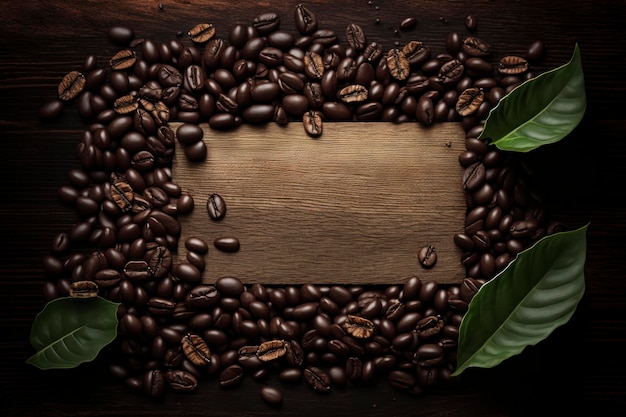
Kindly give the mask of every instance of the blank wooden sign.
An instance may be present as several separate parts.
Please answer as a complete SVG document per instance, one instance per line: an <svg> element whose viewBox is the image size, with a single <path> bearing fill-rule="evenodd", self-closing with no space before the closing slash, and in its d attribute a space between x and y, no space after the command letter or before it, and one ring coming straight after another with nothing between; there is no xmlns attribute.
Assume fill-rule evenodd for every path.
<svg viewBox="0 0 626 417"><path fill-rule="evenodd" d="M463 231L466 208L461 185L462 169L457 158L464 149L464 132L458 124L447 123L425 128L415 123L325 123L322 137L314 139L306 135L301 124L294 122L285 127L272 123L265 125L244 125L232 131L215 131L205 125L203 138L209 150L205 162L189 163L179 147L173 166L173 180L194 197L195 207L193 213L179 217L182 229L178 253L179 261L185 261L186 251L184 241L189 237L199 237L210 243L203 280L210 283L223 276L236 276L246 283L281 284L293 283L387 284L401 283L411 276L443 283L460 283L466 275L460 261L461 251L454 245L453 235ZM220 221L210 220L206 207L208 196L214 193L221 195L227 203L226 216ZM428 270L418 264L418 249L433 244L438 256L437 264ZM240 251L233 253L220 252L213 245L214 238L233 236L240 240Z"/></svg>

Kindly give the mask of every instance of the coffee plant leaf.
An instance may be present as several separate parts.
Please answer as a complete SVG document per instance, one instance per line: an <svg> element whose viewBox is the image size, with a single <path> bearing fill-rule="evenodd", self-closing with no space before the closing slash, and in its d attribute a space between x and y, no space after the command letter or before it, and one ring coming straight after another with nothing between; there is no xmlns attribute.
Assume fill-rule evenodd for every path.
<svg viewBox="0 0 626 417"><path fill-rule="evenodd" d="M568 63L524 82L507 94L489 113L479 138L487 140L501 150L517 152L528 152L541 146L557 142L567 136L581 121L586 109L586 96L583 69L578 44L576 44L572 58Z"/></svg>
<svg viewBox="0 0 626 417"><path fill-rule="evenodd" d="M101 297L87 298L61 297L48 302L44 308L36 317L31 327L30 342L36 352L26 362L42 369L50 369L73 368L84 362L89 362L96 358L100 350L116 338L118 323L117 312L119 304L112 302Z"/></svg>
<svg viewBox="0 0 626 417"><path fill-rule="evenodd" d="M453 375L459 375L468 367L492 368L509 358L522 352L526 346L534 345L545 339L558 327L569 321L585 291L584 268L586 257L586 225L576 230L556 233L545 237L519 254L506 268L482 286L472 299L460 325L457 355L457 368Z"/></svg>

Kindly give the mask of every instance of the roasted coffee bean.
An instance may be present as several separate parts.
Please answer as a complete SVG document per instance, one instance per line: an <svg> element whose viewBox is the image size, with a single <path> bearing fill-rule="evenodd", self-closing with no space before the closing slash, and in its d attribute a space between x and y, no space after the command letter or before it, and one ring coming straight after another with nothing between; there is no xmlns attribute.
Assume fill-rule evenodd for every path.
<svg viewBox="0 0 626 417"><path fill-rule="evenodd" d="M106 29L105 33L109 40L116 44L121 45L129 45L135 36L134 31L130 28L123 26L113 26Z"/></svg>
<svg viewBox="0 0 626 417"><path fill-rule="evenodd" d="M415 115L418 122L426 126L430 126L434 122L435 114L435 107L432 100L428 96L424 95L418 101Z"/></svg>
<svg viewBox="0 0 626 417"><path fill-rule="evenodd" d="M437 315L438 316L432 315L424 318L418 321L416 328L417 335L421 338L427 339L436 335L440 333L445 324L441 316Z"/></svg>
<svg viewBox="0 0 626 417"><path fill-rule="evenodd" d="M512 75L517 75L526 72L528 69L528 61L521 57L517 56L504 56L499 62L497 66L498 71L503 74Z"/></svg>
<svg viewBox="0 0 626 417"><path fill-rule="evenodd" d="M484 183L485 179L485 166L480 162L478 162L473 164L466 168L463 174L462 184L464 189L468 191L473 191L479 188Z"/></svg>
<svg viewBox="0 0 626 417"><path fill-rule="evenodd" d="M202 129L197 125L188 123L184 123L177 127L175 132L176 138L181 144L185 145L189 145L197 142L202 140L204 133Z"/></svg>
<svg viewBox="0 0 626 417"><path fill-rule="evenodd" d="M240 248L240 244L239 240L235 237L229 236L219 237L214 239L214 246L219 250L225 252L237 252Z"/></svg>
<svg viewBox="0 0 626 417"><path fill-rule="evenodd" d="M356 84L352 84L354 85L349 85L341 89L338 93L338 98L346 103L361 102L367 100L368 94L368 90L364 86Z"/></svg>
<svg viewBox="0 0 626 417"><path fill-rule="evenodd" d="M404 80L408 77L410 70L410 65L409 61L404 53L401 49L393 48L387 54L386 62L389 69L389 72L393 78L400 81Z"/></svg>
<svg viewBox="0 0 626 417"><path fill-rule="evenodd" d="M426 367L437 366L444 362L444 353L442 347L437 344L433 343L427 343L419 346L414 356L414 362L418 365L422 367Z"/></svg>
<svg viewBox="0 0 626 417"><path fill-rule="evenodd" d="M454 59L447 62L442 65L439 71L438 77L444 85L447 84L453 84L459 81L463 77L465 69L464 65L457 59Z"/></svg>
<svg viewBox="0 0 626 417"><path fill-rule="evenodd" d="M205 341L199 335L193 334L187 334L181 338L181 348L189 360L197 366L206 366L210 364L211 360L211 353Z"/></svg>
<svg viewBox="0 0 626 417"><path fill-rule="evenodd" d="M364 32L362 28L358 24L352 23L347 26L346 31L346 39L350 47L357 51L361 51L365 48L366 42L366 37Z"/></svg>
<svg viewBox="0 0 626 417"><path fill-rule="evenodd" d="M324 100L323 95L322 88L320 83L313 83L309 82L304 85L303 89L303 93L307 100L310 107L314 108L318 108L323 105Z"/></svg>
<svg viewBox="0 0 626 417"><path fill-rule="evenodd" d="M322 113L314 110L310 110L302 115L302 121L305 131L309 136L314 137L318 137L322 135L323 129L323 121Z"/></svg>
<svg viewBox="0 0 626 417"><path fill-rule="evenodd" d="M216 29L212 24L208 23L200 23L189 30L187 34L190 39L195 43L203 43L207 42L213 38L216 33Z"/></svg>
<svg viewBox="0 0 626 417"><path fill-rule="evenodd" d="M128 114L133 112L138 109L139 105L136 96L132 95L124 95L124 96L117 98L113 104L113 108L116 113L121 114Z"/></svg>
<svg viewBox="0 0 626 417"><path fill-rule="evenodd" d="M269 13L262 14L254 18L252 24L256 31L259 35L264 36L269 34L277 30L280 26L280 20L279 16L275 13Z"/></svg>
<svg viewBox="0 0 626 417"><path fill-rule="evenodd" d="M224 369L219 376L219 383L221 387L225 388L229 388L233 387L237 385L242 381L244 374L244 370L240 365L236 364L232 364Z"/></svg>
<svg viewBox="0 0 626 417"><path fill-rule="evenodd" d="M481 39L473 36L469 36L464 40L462 48L465 53L470 56L485 56L490 54L490 45Z"/></svg>
<svg viewBox="0 0 626 417"><path fill-rule="evenodd" d="M144 377L143 386L145 391L147 395L153 398L159 398L164 394L166 381L162 371L158 369L153 370L149 370L145 373Z"/></svg>
<svg viewBox="0 0 626 417"><path fill-rule="evenodd" d="M424 268L432 268L436 264L437 258L437 253L435 248L432 244L421 248L418 252L418 260L420 265Z"/></svg>
<svg viewBox="0 0 626 417"><path fill-rule="evenodd" d="M464 301L469 303L473 297L478 291L482 285L482 282L474 278L468 277L464 279L464 280L460 288L460 295Z"/></svg>
<svg viewBox="0 0 626 417"><path fill-rule="evenodd" d="M327 373L321 369L315 366L311 366L304 369L304 376L305 380L312 389L318 392L323 393L328 393L331 389L331 380Z"/></svg>
<svg viewBox="0 0 626 417"><path fill-rule="evenodd" d="M295 9L295 24L298 31L303 35L310 35L316 31L318 27L318 21L316 17L306 6L302 4L298 4Z"/></svg>
<svg viewBox="0 0 626 417"><path fill-rule="evenodd" d="M185 88L192 92L196 92L201 91L204 87L205 83L205 79L204 70L198 65L190 65L185 69L184 76L183 84Z"/></svg>
<svg viewBox="0 0 626 417"><path fill-rule="evenodd" d="M465 20L465 24L466 28L470 31L475 31L478 25L478 20L476 16L470 14L466 16Z"/></svg>
<svg viewBox="0 0 626 417"><path fill-rule="evenodd" d="M70 284L69 295L70 297L81 298L95 298L98 294L98 286L95 282L91 281L77 281Z"/></svg>
<svg viewBox="0 0 626 417"><path fill-rule="evenodd" d="M395 388L401 390L407 390L411 388L417 384L417 380L416 376L406 371L397 369L390 371L387 378L390 385Z"/></svg>
<svg viewBox="0 0 626 417"><path fill-rule="evenodd" d="M119 271L110 268L106 268L99 271L95 274L94 278L94 282L101 288L110 288L116 286L121 280L121 275Z"/></svg>
<svg viewBox="0 0 626 417"><path fill-rule="evenodd" d="M152 272L147 262L142 260L131 260L124 265L123 272L124 277L132 281L138 281L146 279L152 275Z"/></svg>
<svg viewBox="0 0 626 417"><path fill-rule="evenodd" d="M61 100L66 101L71 100L79 95L83 90L85 86L86 80L84 74L78 71L71 71L63 77L57 88L58 96Z"/></svg>
<svg viewBox="0 0 626 417"><path fill-rule="evenodd" d="M261 361L266 362L273 361L284 356L287 352L287 343L283 340L270 340L260 344L256 353L257 356Z"/></svg>
<svg viewBox="0 0 626 417"><path fill-rule="evenodd" d="M406 57L411 67L416 67L421 65L429 59L430 55L430 49L420 41L412 40L403 46L401 50Z"/></svg>
<svg viewBox="0 0 626 417"><path fill-rule="evenodd" d="M53 121L58 119L61 115L64 108L63 101L59 99L55 99L47 102L40 107L38 114L40 120L47 121Z"/></svg>
<svg viewBox="0 0 626 417"><path fill-rule="evenodd" d="M303 58L304 63L305 67L305 73L310 79L315 80L321 80L324 73L324 65L322 56L316 53L311 51L307 51Z"/></svg>
<svg viewBox="0 0 626 417"><path fill-rule="evenodd" d="M224 199L218 194L214 193L209 196L206 206L209 217L213 220L221 220L225 216L226 212L226 205Z"/></svg>
<svg viewBox="0 0 626 417"><path fill-rule="evenodd" d="M196 377L192 374L188 372L180 370L170 370L165 373L165 379L168 383L171 389L178 392L192 392L196 390L197 386L197 381Z"/></svg>
<svg viewBox="0 0 626 417"><path fill-rule="evenodd" d="M483 102L485 96L483 90L475 87L473 87L464 90L459 96L455 106L457 113L462 116L468 116L472 114L477 111L479 107Z"/></svg>
<svg viewBox="0 0 626 417"><path fill-rule="evenodd" d="M537 62L543 58L544 52L545 47L543 41L536 41L531 43L528 48L526 53L526 57L529 61L533 62Z"/></svg>
<svg viewBox="0 0 626 417"><path fill-rule="evenodd" d="M346 320L343 325L343 327L347 333L354 337L358 339L367 339L371 337L374 333L375 329L373 322L367 319L358 316L352 315L348 315Z"/></svg>
<svg viewBox="0 0 626 417"><path fill-rule="evenodd" d="M399 29L403 31L408 31L412 29L416 26L417 22L417 20L413 17L407 17L400 22Z"/></svg>
<svg viewBox="0 0 626 417"><path fill-rule="evenodd" d="M270 386L263 386L260 391L261 399L267 404L273 407L280 407L283 402L283 395L281 391L277 388Z"/></svg>
<svg viewBox="0 0 626 417"><path fill-rule="evenodd" d="M157 297L153 297L148 300L147 307L150 312L156 316L161 317L166 317L172 315L176 306L174 302L168 299Z"/></svg>
<svg viewBox="0 0 626 417"><path fill-rule="evenodd" d="M134 51L130 49L123 49L110 58L109 64L110 64L112 70L122 70L130 68L134 65L137 60L136 56Z"/></svg>
<svg viewBox="0 0 626 417"><path fill-rule="evenodd" d="M338 39L336 33L331 30L323 29L319 29L311 34L312 42L314 48L316 44L319 45L319 51L321 52L325 47L329 47L337 42Z"/></svg>

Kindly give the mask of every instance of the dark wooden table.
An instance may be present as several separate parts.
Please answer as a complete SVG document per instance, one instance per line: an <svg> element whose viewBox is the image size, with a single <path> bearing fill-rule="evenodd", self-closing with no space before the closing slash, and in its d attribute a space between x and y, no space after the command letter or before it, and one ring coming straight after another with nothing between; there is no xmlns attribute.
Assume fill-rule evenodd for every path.
<svg viewBox="0 0 626 417"><path fill-rule="evenodd" d="M417 1L315 1L306 2L325 27L343 35L347 23L360 23L370 39L380 41L387 50L396 40L420 39L436 51L443 52L445 35L452 30L465 34L464 17L469 13L479 17L477 35L490 42L496 51L523 53L530 43L539 39L546 42L547 56L539 70L550 69L567 62L577 41L581 51L588 97L588 109L580 126L562 142L538 150L532 159L547 191L546 205L553 215L574 228L589 223L585 295L572 320L544 341L493 369L468 371L458 383L414 397L393 390L384 382L368 387L352 387L321 397L300 386L286 387L283 415L427 415L466 416L613 415L626 410L626 382L624 352L626 348L626 269L624 263L626 232L623 201L626 178L626 117L624 69L626 7L622 1ZM44 304L42 257L48 253L54 234L68 230L76 220L75 214L59 202L56 188L67 183L67 171L77 166L75 149L83 125L74 109L66 112L59 123L43 124L36 117L40 105L55 96L57 83L69 70L79 68L87 55L96 54L104 63L117 49L102 32L111 25L128 25L140 36L163 42L201 22L211 22L224 37L234 22L249 23L262 12L277 12L282 18L282 28L296 32L292 17L296 0L243 2L190 0L151 1L94 0L77 2L28 0L23 2L3 2L0 20L0 165L2 169L0 195L0 415L126 416L259 415L279 414L260 402L255 381L246 381L238 390L224 391L215 384L202 384L194 395L168 395L165 401L156 403L114 382L99 359L72 370L42 372L24 363L32 353L28 338L31 322ZM411 15L419 21L414 31L394 33L400 22Z"/></svg>

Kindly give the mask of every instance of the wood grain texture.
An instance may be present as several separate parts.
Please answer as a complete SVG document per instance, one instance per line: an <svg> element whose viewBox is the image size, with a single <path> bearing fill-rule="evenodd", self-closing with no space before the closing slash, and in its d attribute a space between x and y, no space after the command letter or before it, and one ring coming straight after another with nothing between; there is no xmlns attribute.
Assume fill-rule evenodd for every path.
<svg viewBox="0 0 626 417"><path fill-rule="evenodd" d="M97 55L101 68L118 49L102 34L107 26L124 24L133 27L138 37L149 37L163 43L204 20L213 23L222 37L234 22L249 22L262 12L279 12L284 30L294 31L292 16L297 0L239 2L207 0L164 0L160 11L157 1L100 0L73 2L62 0L3 2L0 17L0 170L0 231L0 376L0 414L8 416L223 416L304 415L362 416L399 415L485 417L622 415L626 407L626 357L626 270L622 256L626 251L626 228L623 192L626 181L626 112L624 66L626 6L619 0L490 1L452 0L345 1L317 0L306 2L326 28L343 35L348 22L361 24L370 40L380 42L385 49L410 39L419 39L431 47L434 54L445 53L445 35L453 30L467 36L464 20L469 12L479 19L476 34L493 46L492 63L509 53L522 54L530 43L539 39L546 43L545 60L533 67L534 73L554 68L568 61L576 41L580 46L589 106L581 125L563 141L540 150L530 158L537 179L546 193L546 205L552 216L575 228L589 222L585 294L572 320L539 344L493 369L471 371L456 384L415 397L391 389L384 380L371 386L350 386L322 398L301 385L286 386L284 407L279 411L263 407L258 398L260 384L248 379L238 390L226 391L207 380L194 395L170 395L162 402L153 402L108 376L105 358L73 370L44 373L24 364L32 352L28 342L30 324L45 303L40 290L48 278L42 271L41 258L50 251L51 240L56 233L69 230L78 217L58 201L56 188L67 183L67 170L77 167L76 145L85 126L70 104L57 124L42 123L36 118L39 105L54 97L59 80L69 71L80 68L87 54ZM407 15L417 17L418 25L410 32L393 32ZM276 384L275 378L262 383Z"/></svg>
<svg viewBox="0 0 626 417"><path fill-rule="evenodd" d="M201 163L190 163L184 156L180 145L173 166L173 176L184 191L194 196L198 209L181 218L182 234L179 243L179 259L184 262L186 255L184 241L190 237L199 237L210 243L216 238L227 236L238 237L242 248L234 254L211 248L203 277L206 282L213 282L221 276L235 276L247 283L282 284L306 283L381 284L402 283L409 275L444 283L460 283L466 275L460 260L461 252L454 244L453 235L463 231L466 206L461 185L462 168L457 157L463 150L464 132L458 124L440 124L427 129L414 124L395 125L387 123L326 123L323 135L317 139L309 138L299 122L283 127L273 123L262 126L244 126L225 132L217 132L204 125L204 141L209 149L207 160ZM219 221L210 220L206 211L207 198L214 193L221 195L227 203L226 217ZM417 254L420 247L434 245L438 258L436 265L428 269L419 266Z"/></svg>

